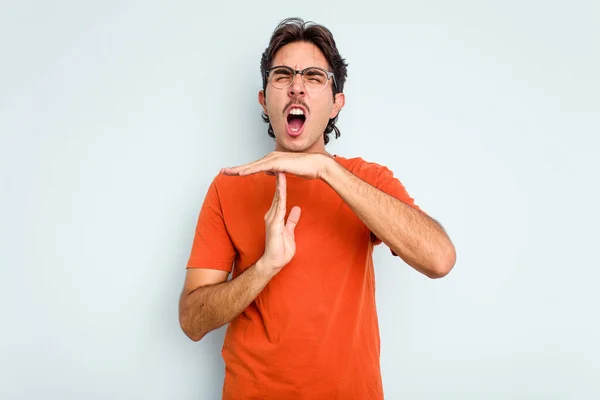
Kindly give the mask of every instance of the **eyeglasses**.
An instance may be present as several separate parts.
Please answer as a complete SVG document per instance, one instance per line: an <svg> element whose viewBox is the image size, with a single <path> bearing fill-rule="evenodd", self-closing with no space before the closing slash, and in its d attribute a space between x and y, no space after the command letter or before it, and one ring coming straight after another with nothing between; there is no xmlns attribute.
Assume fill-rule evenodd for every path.
<svg viewBox="0 0 600 400"><path fill-rule="evenodd" d="M266 80L274 87L278 89L284 89L290 86L294 81L296 74L300 74L302 78L302 82L306 89L312 91L319 91L325 88L329 79L333 79L333 83L335 86L335 77L333 73L319 67L308 67L301 71L292 68L287 66L276 66L266 70L265 75Z"/></svg>

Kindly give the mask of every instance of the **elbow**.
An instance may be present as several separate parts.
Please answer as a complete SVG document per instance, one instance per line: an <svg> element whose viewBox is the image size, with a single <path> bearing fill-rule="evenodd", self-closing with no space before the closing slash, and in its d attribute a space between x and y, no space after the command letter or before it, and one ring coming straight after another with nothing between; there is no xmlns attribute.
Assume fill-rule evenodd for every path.
<svg viewBox="0 0 600 400"><path fill-rule="evenodd" d="M194 342L198 342L205 336L207 332L205 332L192 324L190 316L184 313L180 312L179 317L179 321L180 327L183 332L188 338Z"/></svg>
<svg viewBox="0 0 600 400"><path fill-rule="evenodd" d="M194 342L197 342L201 340L205 335L205 333L194 333L189 331L184 330L184 332L188 338Z"/></svg>
<svg viewBox="0 0 600 400"><path fill-rule="evenodd" d="M196 335L187 333L186 332L186 336L191 340L194 342L197 342L201 340L205 335L203 334Z"/></svg>
<svg viewBox="0 0 600 400"><path fill-rule="evenodd" d="M456 262L456 252L454 246L450 245L448 250L446 251L433 262L431 268L427 271L426 275L431 279L439 279L444 277L448 275L453 268Z"/></svg>
<svg viewBox="0 0 600 400"><path fill-rule="evenodd" d="M434 268L436 269L431 269L426 272L425 273L426 276L431 279L439 279L445 277L450 272L451 268Z"/></svg>
<svg viewBox="0 0 600 400"><path fill-rule="evenodd" d="M206 333L195 330L190 327L185 321L180 318L180 326L183 332L188 338L194 342L197 342L201 340L206 334Z"/></svg>

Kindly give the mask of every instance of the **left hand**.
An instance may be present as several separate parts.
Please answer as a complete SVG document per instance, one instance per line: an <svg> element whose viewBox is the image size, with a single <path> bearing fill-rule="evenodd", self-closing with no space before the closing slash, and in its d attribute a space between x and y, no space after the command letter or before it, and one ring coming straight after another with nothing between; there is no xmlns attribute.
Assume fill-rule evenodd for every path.
<svg viewBox="0 0 600 400"><path fill-rule="evenodd" d="M302 153L280 152L275 151L270 153L261 159L248 164L230 168L224 168L220 171L227 175L236 175L243 176L263 172L273 175L278 172L289 173L301 177L309 179L321 179L325 171L333 160L328 155L313 153Z"/></svg>

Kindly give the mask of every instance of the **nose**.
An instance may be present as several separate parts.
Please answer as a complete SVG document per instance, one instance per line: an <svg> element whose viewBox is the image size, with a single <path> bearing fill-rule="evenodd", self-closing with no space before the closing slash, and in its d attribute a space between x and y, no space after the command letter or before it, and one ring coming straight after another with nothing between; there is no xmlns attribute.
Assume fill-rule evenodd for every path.
<svg viewBox="0 0 600 400"><path fill-rule="evenodd" d="M300 95L304 95L305 94L305 90L302 78L302 75L298 73L298 74L295 75L293 80L291 84L288 89L288 93L290 97L296 97Z"/></svg>

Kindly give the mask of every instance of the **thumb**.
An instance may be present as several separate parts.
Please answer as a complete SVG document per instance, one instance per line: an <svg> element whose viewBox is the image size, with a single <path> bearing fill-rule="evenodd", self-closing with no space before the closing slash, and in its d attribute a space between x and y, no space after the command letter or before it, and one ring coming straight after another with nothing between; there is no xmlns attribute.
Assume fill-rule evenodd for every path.
<svg viewBox="0 0 600 400"><path fill-rule="evenodd" d="M296 226L299 220L301 214L301 210L299 206L294 206L291 210L288 217L285 227L287 229L289 233L293 234Z"/></svg>

